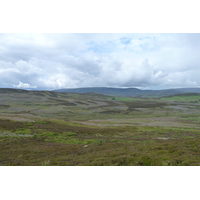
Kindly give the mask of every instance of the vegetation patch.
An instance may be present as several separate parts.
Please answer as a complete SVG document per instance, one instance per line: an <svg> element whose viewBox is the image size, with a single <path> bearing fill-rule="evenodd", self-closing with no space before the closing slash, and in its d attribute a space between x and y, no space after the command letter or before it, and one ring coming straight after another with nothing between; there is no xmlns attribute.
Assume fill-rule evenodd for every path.
<svg viewBox="0 0 200 200"><path fill-rule="evenodd" d="M29 129L24 129L23 128L16 130L15 133L18 134L24 135L28 135L32 134L31 130Z"/></svg>
<svg viewBox="0 0 200 200"><path fill-rule="evenodd" d="M5 109L10 107L10 105L0 105L0 109Z"/></svg>

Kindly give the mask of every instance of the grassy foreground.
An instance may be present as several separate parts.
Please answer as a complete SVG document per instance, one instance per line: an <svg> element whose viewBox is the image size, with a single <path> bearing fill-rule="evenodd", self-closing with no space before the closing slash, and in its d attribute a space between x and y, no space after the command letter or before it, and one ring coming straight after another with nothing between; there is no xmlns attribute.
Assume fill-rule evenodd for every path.
<svg viewBox="0 0 200 200"><path fill-rule="evenodd" d="M200 165L200 131L199 127L200 115L200 96L188 94L160 99L118 98L95 94L78 94L46 92L23 92L19 90L14 91L0 92L0 165L11 166L49 166L47 165L60 166L131 166L189 166Z"/></svg>

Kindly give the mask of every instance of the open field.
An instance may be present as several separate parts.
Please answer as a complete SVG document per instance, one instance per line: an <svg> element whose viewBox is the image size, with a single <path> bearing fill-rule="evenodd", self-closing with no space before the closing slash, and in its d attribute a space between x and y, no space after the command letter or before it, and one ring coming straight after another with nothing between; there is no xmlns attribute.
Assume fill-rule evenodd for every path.
<svg viewBox="0 0 200 200"><path fill-rule="evenodd" d="M47 91L29 91L5 89L0 89L0 165L65 165L94 166L99 165L152 166L200 165L200 94L184 94L167 97L153 98L139 98L111 97L99 94L91 93L86 94L64 93L59 93Z"/></svg>

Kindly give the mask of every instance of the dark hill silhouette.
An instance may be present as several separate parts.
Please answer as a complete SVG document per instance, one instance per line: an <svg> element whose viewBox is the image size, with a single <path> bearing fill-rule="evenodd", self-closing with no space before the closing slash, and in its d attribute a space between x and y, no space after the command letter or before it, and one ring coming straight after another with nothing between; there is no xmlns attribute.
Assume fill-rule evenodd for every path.
<svg viewBox="0 0 200 200"><path fill-rule="evenodd" d="M69 89L65 89L53 90L56 92L60 92L79 93L96 93L113 96L124 97L141 97L158 96L158 97L165 96L169 96L184 93L200 93L200 88L185 88L175 89L157 90L142 90L134 88L116 88L98 87L93 87L89 88L81 88Z"/></svg>

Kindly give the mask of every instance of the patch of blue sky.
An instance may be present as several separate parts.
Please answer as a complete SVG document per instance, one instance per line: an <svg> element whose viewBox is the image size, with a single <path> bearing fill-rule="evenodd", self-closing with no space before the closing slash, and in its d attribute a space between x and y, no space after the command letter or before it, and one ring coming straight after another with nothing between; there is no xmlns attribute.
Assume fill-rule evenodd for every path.
<svg viewBox="0 0 200 200"><path fill-rule="evenodd" d="M123 38L120 38L120 42L123 44L127 45L131 43L132 38L125 37L121 37Z"/></svg>
<svg viewBox="0 0 200 200"><path fill-rule="evenodd" d="M115 44L111 41L109 41L105 43L91 42L87 44L89 47L87 50L96 52L97 53L108 53L114 51L115 47L114 48Z"/></svg>
<svg viewBox="0 0 200 200"><path fill-rule="evenodd" d="M141 38L138 39L141 40L151 39L151 37L143 37Z"/></svg>

